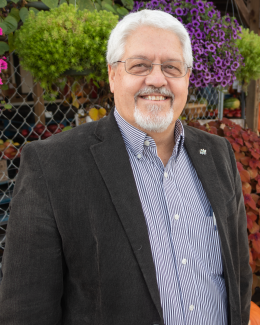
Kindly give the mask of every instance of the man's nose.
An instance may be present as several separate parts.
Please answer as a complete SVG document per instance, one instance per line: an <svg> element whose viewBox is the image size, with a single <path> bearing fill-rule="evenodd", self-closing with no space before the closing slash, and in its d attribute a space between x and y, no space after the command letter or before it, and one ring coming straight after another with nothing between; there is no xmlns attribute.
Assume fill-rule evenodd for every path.
<svg viewBox="0 0 260 325"><path fill-rule="evenodd" d="M163 73L161 69L161 65L154 65L153 64L151 73L146 77L146 81L145 81L147 86L153 86L157 88L168 85L167 84L167 80Z"/></svg>

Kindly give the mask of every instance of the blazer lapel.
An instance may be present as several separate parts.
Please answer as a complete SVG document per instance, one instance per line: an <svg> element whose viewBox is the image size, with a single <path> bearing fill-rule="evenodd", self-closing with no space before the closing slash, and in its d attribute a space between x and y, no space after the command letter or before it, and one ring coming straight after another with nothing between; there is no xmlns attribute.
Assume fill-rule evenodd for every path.
<svg viewBox="0 0 260 325"><path fill-rule="evenodd" d="M162 320L163 317L156 277L155 269L152 256L147 228L141 204L129 159L121 133L118 127L112 110L109 116L99 121L95 133L101 142L90 147L98 168L110 193L111 197L123 226L128 237L134 253L139 264L150 293Z"/></svg>
<svg viewBox="0 0 260 325"><path fill-rule="evenodd" d="M213 159L212 155L211 150L214 150L208 141L208 143L202 142L195 131L192 127L185 127L185 139L184 144L190 158L201 182L205 191L210 202L216 217L217 225L220 238L223 266L225 274L229 274L227 265L229 265L228 260L232 259L231 258L231 254L229 248L229 244L227 230L227 211L226 207L224 203L226 201L221 190L221 186L214 159ZM202 149L206 150L206 155L200 153L201 148ZM228 277L225 277L226 286L228 289Z"/></svg>

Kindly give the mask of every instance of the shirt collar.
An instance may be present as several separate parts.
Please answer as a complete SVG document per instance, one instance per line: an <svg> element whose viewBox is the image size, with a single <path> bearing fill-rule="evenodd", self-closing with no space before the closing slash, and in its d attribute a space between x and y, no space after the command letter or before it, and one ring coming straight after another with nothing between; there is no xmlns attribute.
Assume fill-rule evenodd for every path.
<svg viewBox="0 0 260 325"><path fill-rule="evenodd" d="M125 143L128 148L133 152L135 156L142 153L145 145L145 141L149 141L150 144L149 147L156 147L155 141L149 136L144 132L136 128L127 122L119 113L115 106L114 115L117 123L120 130ZM172 155L177 159L182 148L184 143L184 129L182 124L180 120L176 120L174 133L175 139L175 144Z"/></svg>

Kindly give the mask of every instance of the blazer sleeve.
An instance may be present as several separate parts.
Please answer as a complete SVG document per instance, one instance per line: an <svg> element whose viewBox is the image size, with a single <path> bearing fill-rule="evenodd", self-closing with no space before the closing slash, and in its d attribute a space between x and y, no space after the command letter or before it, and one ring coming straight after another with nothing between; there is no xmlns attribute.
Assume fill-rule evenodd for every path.
<svg viewBox="0 0 260 325"><path fill-rule="evenodd" d="M61 241L48 195L48 191L45 180L35 148L35 143L25 145L22 153L20 169L15 186L14 193L11 203L11 210L7 228L6 246L4 251L2 267L3 277L0 287L0 324L9 325L57 325L61 323L62 314L61 307L61 301L63 290L63 260L61 246Z"/></svg>
<svg viewBox="0 0 260 325"><path fill-rule="evenodd" d="M241 179L238 171L234 154L230 143L226 140L228 144L229 152L231 160L234 177L236 197L238 209L238 222L237 227L239 242L238 240L238 245L240 260L240 293L241 309L242 325L248 325L250 312L250 308L252 281L252 270L249 264L249 250L247 228L247 222L244 201L244 196L243 198Z"/></svg>

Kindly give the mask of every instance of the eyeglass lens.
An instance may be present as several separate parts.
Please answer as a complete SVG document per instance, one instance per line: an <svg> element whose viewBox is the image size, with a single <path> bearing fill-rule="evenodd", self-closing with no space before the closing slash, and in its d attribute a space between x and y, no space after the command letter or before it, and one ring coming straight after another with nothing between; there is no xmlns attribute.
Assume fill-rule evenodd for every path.
<svg viewBox="0 0 260 325"><path fill-rule="evenodd" d="M150 60L134 58L132 59L133 58L129 59L126 59L125 63L126 71L131 74L135 75L139 75L142 76L147 75L151 72L152 68L152 63ZM163 63L161 67L163 72L165 76L170 77L176 77L174 78L183 77L187 72L187 66L185 63L178 61L171 60Z"/></svg>

